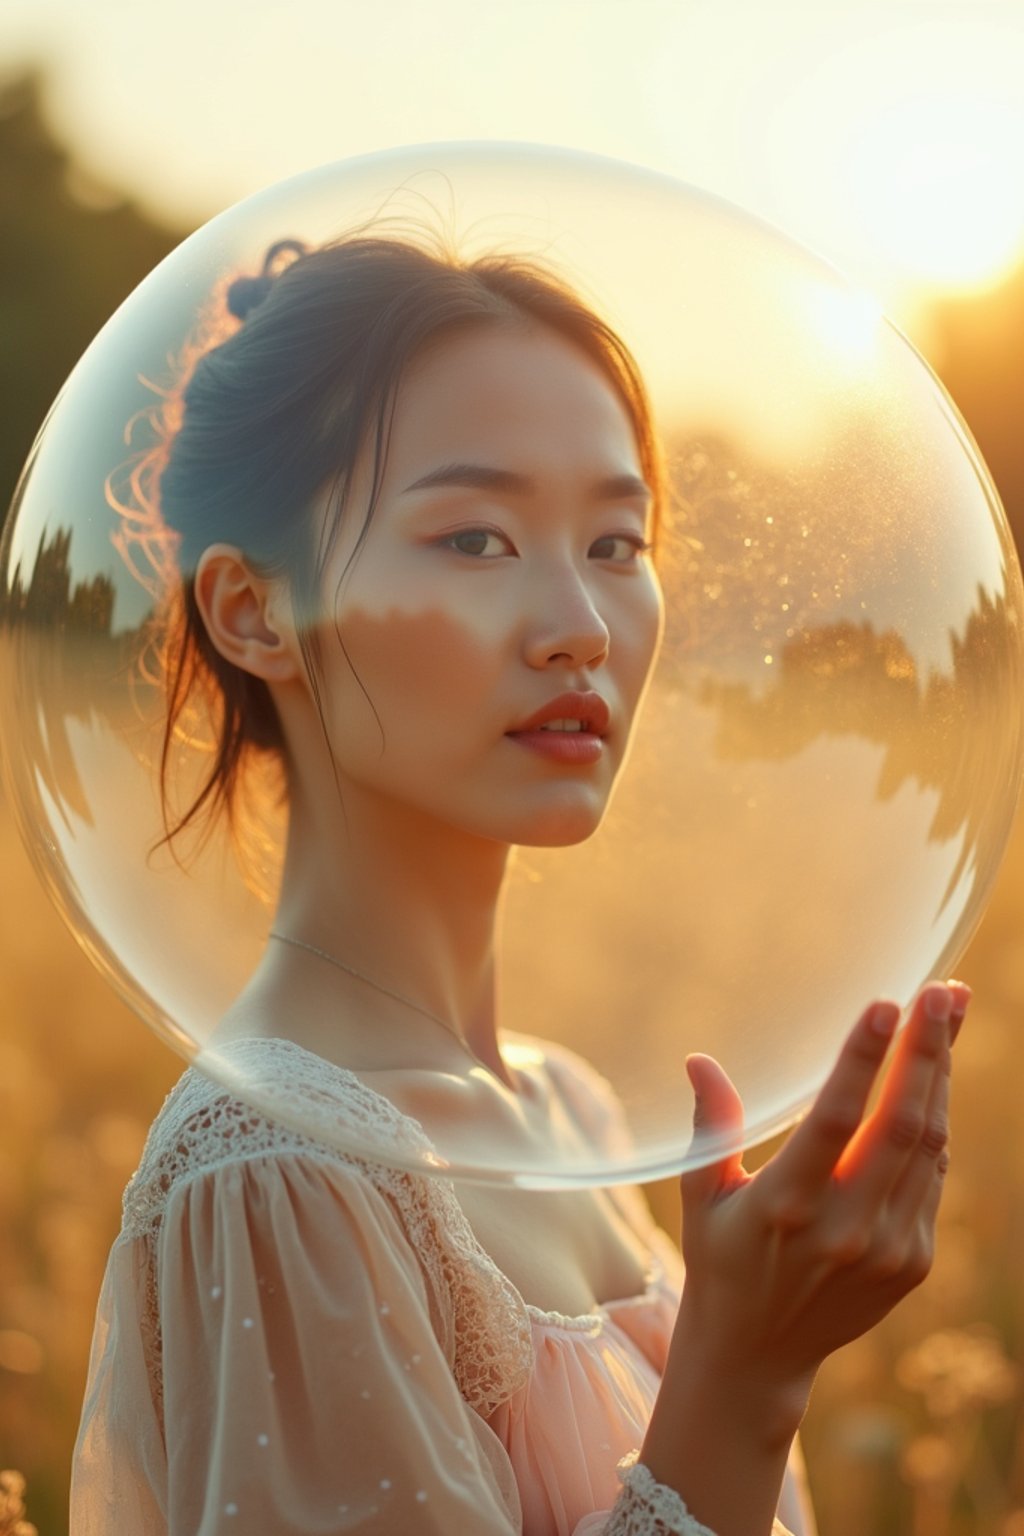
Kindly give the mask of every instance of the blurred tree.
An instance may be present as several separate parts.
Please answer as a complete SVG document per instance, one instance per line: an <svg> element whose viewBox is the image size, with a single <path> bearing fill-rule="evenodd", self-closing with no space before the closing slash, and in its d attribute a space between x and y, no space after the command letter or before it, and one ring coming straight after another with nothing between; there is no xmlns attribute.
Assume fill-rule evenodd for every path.
<svg viewBox="0 0 1024 1536"><path fill-rule="evenodd" d="M76 164L73 153L57 142L45 119L41 76L32 72L0 85L0 337L0 396L5 404L0 421L0 525L34 436L62 382L103 323L134 287L189 231L161 227L115 191L96 181Z"/></svg>
<svg viewBox="0 0 1024 1536"><path fill-rule="evenodd" d="M1024 266L1019 266L1003 283L983 293L945 302L937 312L941 374L977 441L1003 499L1019 550L1024 550L1024 436L1022 416L1024 409Z"/></svg>

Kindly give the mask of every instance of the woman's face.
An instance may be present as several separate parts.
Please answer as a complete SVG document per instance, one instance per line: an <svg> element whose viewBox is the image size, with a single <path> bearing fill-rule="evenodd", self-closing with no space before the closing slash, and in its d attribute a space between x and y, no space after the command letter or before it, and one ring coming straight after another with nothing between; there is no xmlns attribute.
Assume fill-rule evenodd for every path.
<svg viewBox="0 0 1024 1536"><path fill-rule="evenodd" d="M382 797L482 837L512 844L571 844L588 836L600 824L661 636L661 593L647 552L651 506L629 417L607 377L585 355L546 329L494 327L441 342L411 365L399 390L381 493L364 541L351 558L369 493L369 461L357 473L325 582L328 621L322 627L323 707L328 736L346 806L352 793Z"/></svg>

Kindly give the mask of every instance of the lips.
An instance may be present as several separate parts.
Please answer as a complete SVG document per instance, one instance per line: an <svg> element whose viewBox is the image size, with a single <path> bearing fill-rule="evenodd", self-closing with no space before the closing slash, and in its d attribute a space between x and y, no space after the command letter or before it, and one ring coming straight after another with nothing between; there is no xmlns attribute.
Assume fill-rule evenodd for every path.
<svg viewBox="0 0 1024 1536"><path fill-rule="evenodd" d="M549 701L532 715L507 733L513 736L547 729L552 734L562 731L569 733L584 733L602 737L606 735L610 724L610 711L602 697L594 691L565 693Z"/></svg>

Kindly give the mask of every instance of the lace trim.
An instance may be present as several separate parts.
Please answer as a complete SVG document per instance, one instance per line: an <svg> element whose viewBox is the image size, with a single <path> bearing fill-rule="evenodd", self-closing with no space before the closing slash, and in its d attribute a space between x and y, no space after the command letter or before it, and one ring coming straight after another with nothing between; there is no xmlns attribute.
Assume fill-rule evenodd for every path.
<svg viewBox="0 0 1024 1536"><path fill-rule="evenodd" d="M650 1471L639 1459L639 1450L633 1450L618 1463L617 1474L623 1489L602 1532L602 1536L715 1536L714 1532L690 1514L684 1501L675 1489L657 1482ZM771 1536L791 1536L779 1520L774 1519Z"/></svg>
<svg viewBox="0 0 1024 1536"><path fill-rule="evenodd" d="M595 1335L602 1333L607 1319L603 1312L593 1312L570 1316L554 1311L548 1311L526 1303L526 1310L530 1318L542 1326Z"/></svg>
<svg viewBox="0 0 1024 1536"><path fill-rule="evenodd" d="M601 1536L715 1536L714 1532L693 1517L677 1491L656 1481L647 1467L639 1461L639 1451L633 1450L617 1464L617 1476L624 1487Z"/></svg>
<svg viewBox="0 0 1024 1536"><path fill-rule="evenodd" d="M432 1298L432 1322L464 1401L485 1419L524 1386L535 1366L530 1318L523 1300L475 1239L450 1181L437 1176L420 1175L344 1153L264 1117L198 1071L188 1070L168 1096L151 1129L139 1167L124 1193L122 1232L146 1243L144 1346L158 1398L162 1397L162 1355L156 1253L167 1198L175 1185L230 1163L294 1154L329 1165L344 1165L358 1170L390 1202L423 1269ZM344 1115L357 1129L364 1126L378 1146L387 1139L407 1158L431 1147L421 1126L354 1076L283 1038L235 1041L222 1052L248 1077L254 1070L272 1077L276 1099L297 1117L312 1100L318 1114Z"/></svg>
<svg viewBox="0 0 1024 1536"><path fill-rule="evenodd" d="M566 1315L556 1311L544 1310L532 1304L525 1304L528 1315L542 1326L549 1326L596 1335L603 1331L614 1310L645 1302L649 1297L652 1289L662 1281L665 1273L664 1266L656 1254L652 1254L651 1261L645 1273L644 1289L638 1294L599 1304L594 1311L575 1315Z"/></svg>

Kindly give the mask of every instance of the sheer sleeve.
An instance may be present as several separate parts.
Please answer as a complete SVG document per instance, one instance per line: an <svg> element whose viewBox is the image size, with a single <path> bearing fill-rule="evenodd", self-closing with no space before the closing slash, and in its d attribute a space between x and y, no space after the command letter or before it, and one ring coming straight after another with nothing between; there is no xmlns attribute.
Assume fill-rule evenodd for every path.
<svg viewBox="0 0 1024 1536"><path fill-rule="evenodd" d="M482 1419L465 1405L432 1325L422 1270L386 1202L358 1172L290 1157L231 1164L184 1184L169 1200L158 1249L169 1536L212 1536L236 1530L250 1536L300 1536L345 1530L509 1536L520 1529L519 1498L503 1450Z"/></svg>

